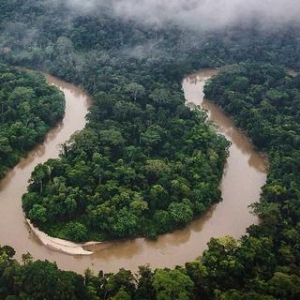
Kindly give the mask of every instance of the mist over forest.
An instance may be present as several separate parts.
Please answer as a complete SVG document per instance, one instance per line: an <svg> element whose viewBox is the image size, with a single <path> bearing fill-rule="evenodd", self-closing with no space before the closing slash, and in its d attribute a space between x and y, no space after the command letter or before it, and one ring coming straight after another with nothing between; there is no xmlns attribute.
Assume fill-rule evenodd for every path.
<svg viewBox="0 0 300 300"><path fill-rule="evenodd" d="M54 263L35 261L27 254L20 263L14 259L14 250L8 246L0 247L0 299L43 299L129 299L264 300L300 300L300 164L299 160L300 138L300 76L296 74L300 69L300 2L295 0L278 1L214 0L165 1L151 0L86 0L0 0L0 82L1 120L5 123L0 132L0 157L1 177L17 163L21 155L35 144L35 134L40 142L48 126L62 117L63 100L49 89L49 100L55 98L55 109L51 108L44 97L47 87L42 75L25 76L20 66L48 73L80 86L91 95L92 101L85 129L77 133L62 147L60 159L52 159L36 167L29 181L28 192L23 196L22 209L33 224L52 236L75 241L129 239L143 236L149 239L185 226L202 215L222 198L220 186L229 144L211 125L203 111L186 108L181 83L185 75L206 68L221 70L219 75L208 81L204 92L233 118L234 122L247 133L257 150L264 152L269 159L269 173L259 201L251 207L261 221L258 225L251 225L240 239L215 237L208 241L208 249L193 261L175 269L153 270L147 266L142 266L136 274L122 269L116 274L92 273L89 269L84 276L59 270ZM35 93L42 105L28 102ZM294 70L294 77L287 73L288 68Z"/></svg>
<svg viewBox="0 0 300 300"><path fill-rule="evenodd" d="M67 1L69 7L80 12L91 12L104 7L110 9L112 14L125 19L135 20L148 25L153 25L164 26L166 22L172 22L181 26L199 30L204 29L217 29L237 23L250 23L255 20L265 26L269 26L291 22L297 22L299 19L300 5L297 0L289 0L285 1L275 0L268 0L264 1L254 0L250 1L244 0L218 0L214 1L200 0L190 0L186 1L176 0L172 0L164 2L156 0L112 0L109 4L105 1L88 0L83 2L76 0L74 1ZM47 0L51 2L57 2L57 0Z"/></svg>
<svg viewBox="0 0 300 300"><path fill-rule="evenodd" d="M62 32L65 38L71 39L72 29L78 18L92 18L100 23L101 18L105 15L110 18L114 18L116 22L127 24L145 32L148 30L161 32L165 29L172 29L177 28L178 34L178 43L183 51L190 49L202 47L207 43L211 34L228 35L228 28L233 29L228 40L232 40L236 28L248 30L250 28L264 32L275 32L282 29L282 26L295 26L299 23L300 3L295 0L280 1L278 0L254 1L238 0L219 0L215 1L199 0L190 0L186 1L174 0L163 2L155 0L123 0L103 1L89 0L85 1L75 0L56 0L24 1L14 0L7 4L11 9L7 16L4 14L0 35L0 53L6 53L13 45L15 40L19 41L18 47L39 47L47 26L54 27L56 22L59 25L55 32ZM146 35L134 44L126 46L127 39L123 40L123 44L118 55L140 58L160 56L165 50L164 38L160 33L156 35ZM12 13L18 5L24 10L24 14ZM49 13L42 18L38 16L47 11ZM61 31L59 23L67 30ZM233 38L240 39L237 35Z"/></svg>

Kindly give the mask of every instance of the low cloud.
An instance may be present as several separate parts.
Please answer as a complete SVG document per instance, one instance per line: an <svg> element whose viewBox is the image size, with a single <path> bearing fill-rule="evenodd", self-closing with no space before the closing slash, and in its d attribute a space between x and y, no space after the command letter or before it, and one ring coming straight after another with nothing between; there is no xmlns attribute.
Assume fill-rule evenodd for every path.
<svg viewBox="0 0 300 300"><path fill-rule="evenodd" d="M181 25L193 28L204 28L217 29L237 22L246 21L250 21L254 18L260 20L262 24L273 24L291 22L295 22L299 20L300 8L300 0L198 0L170 0L162 2L161 0L113 0L109 1L101 0L67 0L69 6L80 11L94 11L109 6L112 13L122 18L136 20L145 24L150 25L162 26L167 22L174 22Z"/></svg>

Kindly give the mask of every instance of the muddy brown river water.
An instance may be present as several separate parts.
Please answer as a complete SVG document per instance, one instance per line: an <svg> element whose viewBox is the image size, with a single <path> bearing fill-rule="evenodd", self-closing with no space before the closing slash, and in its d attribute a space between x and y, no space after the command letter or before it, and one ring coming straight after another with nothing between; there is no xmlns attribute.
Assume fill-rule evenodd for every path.
<svg viewBox="0 0 300 300"><path fill-rule="evenodd" d="M21 206L21 198L26 189L30 175L36 165L45 161L50 158L58 157L61 144L68 140L72 134L85 126L85 118L90 102L88 95L76 87L53 77L47 76L48 82L57 86L66 94L66 111L64 119L57 127L50 131L44 143L36 148L11 171L0 183L0 245L10 244L17 252L17 258L20 259L22 254L30 252L35 259L55 261L60 269L71 270L81 273L88 268L97 271L101 269L107 272L114 272L123 267L133 271L137 270L139 265L149 264L152 268L161 267L173 267L192 260L201 254L210 238L231 235L237 238L244 234L247 227L252 224L258 222L257 218L251 214L248 205L258 200L261 189L266 180L266 163L262 155L256 152L244 134L235 127L230 119L225 116L217 107L207 101L203 100L203 87L207 79L216 73L214 71L203 71L187 77L183 80L183 88L187 102L193 102L200 105L207 110L210 117L217 125L218 132L226 136L232 143L229 150L230 154L227 163L221 185L223 201L211 208L205 215L194 221L184 229L160 236L156 241L150 241L143 238L117 242L110 242L92 247L94 253L90 255L70 255L44 245L41 242L29 228L25 221Z"/></svg>

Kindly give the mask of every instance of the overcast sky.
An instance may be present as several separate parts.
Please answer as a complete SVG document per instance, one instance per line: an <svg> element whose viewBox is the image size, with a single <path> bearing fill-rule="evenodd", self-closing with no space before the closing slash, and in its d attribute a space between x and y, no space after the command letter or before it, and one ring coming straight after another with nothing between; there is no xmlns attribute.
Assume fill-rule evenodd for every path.
<svg viewBox="0 0 300 300"><path fill-rule="evenodd" d="M170 20L195 28L200 27L219 28L237 21L243 20L247 21L254 16L257 17L265 23L279 23L299 20L300 16L300 0L169 0L165 1L161 0L73 0L67 0L70 6L74 7L80 10L85 9L93 10L95 5L105 5L105 3L111 3L113 7L113 12L117 15L126 18L135 19L148 24L164 24L165 21Z"/></svg>

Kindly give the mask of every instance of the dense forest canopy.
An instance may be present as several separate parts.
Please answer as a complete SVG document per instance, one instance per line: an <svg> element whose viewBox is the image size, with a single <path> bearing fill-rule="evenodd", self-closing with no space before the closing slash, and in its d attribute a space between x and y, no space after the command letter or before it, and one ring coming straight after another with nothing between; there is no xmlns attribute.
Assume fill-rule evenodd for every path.
<svg viewBox="0 0 300 300"><path fill-rule="evenodd" d="M89 124L84 130L74 136L70 145L65 145L61 160L49 160L46 164L38 166L33 173L29 192L23 198L23 208L34 223L54 235L77 241L130 237L141 235L154 238L158 234L188 223L196 216L202 213L213 203L220 199L219 185L226 156L228 143L223 137L216 135L215 130L205 123L205 115L197 110L191 111L185 108L180 96L170 90L155 88L148 90L140 86L143 94L136 96L137 84L131 83L128 88L134 87L134 91L130 90L131 97L123 97L123 90L108 95L104 93L94 98L94 102L89 118ZM148 100L146 95L150 93Z"/></svg>
<svg viewBox="0 0 300 300"><path fill-rule="evenodd" d="M14 250L6 246L0 249L0 294L3 299L233 299L300 299L299 250L299 145L299 76L293 77L286 73L286 68L300 69L300 27L298 22L288 22L285 17L277 23L264 24L264 18L251 18L244 22L225 22L222 27L197 27L183 26L171 19L151 27L135 18L126 18L112 12L112 6L101 3L101 9L81 9L79 1L59 1L1 0L0 5L0 58L3 63L44 70L70 81L80 84L91 93L94 101L88 117L89 126L64 147L61 160L51 160L34 170L28 194L24 198L23 205L29 216L40 226L49 221L58 222L59 228L50 225L52 231L76 240L83 240L90 231L99 238L109 238L106 228L113 228L113 235L118 237L141 234L148 225L147 235L151 236L187 222L220 196L216 187L220 179L227 145L224 139L216 135L205 122L205 115L199 111L191 111L186 108L180 90L180 81L185 74L201 68L227 66L206 88L206 94L234 118L235 122L247 132L257 148L266 152L270 161L268 180L259 203L253 205L253 210L261 217L261 224L248 228L248 235L236 240L229 237L211 240L202 256L184 267L171 270L151 270L147 267L141 267L138 275L134 277L130 271L122 270L116 274L92 274L88 270L84 276L58 270L55 264L31 260L30 255L25 254L21 265L13 259ZM290 16L298 12L298 3L282 2L277 8L269 11L270 19L280 16L280 9ZM204 184L189 177L198 172L207 180ZM69 9L72 2L77 5L79 9ZM176 142L185 144L179 151ZM106 216L106 224L98 221L102 218ZM136 215L143 221L137 225ZM203 204L203 196L210 201Z"/></svg>
<svg viewBox="0 0 300 300"><path fill-rule="evenodd" d="M174 73L174 68L168 60L162 65L166 53L168 40L174 39L161 27L150 32L145 26L112 18L107 9L91 15L78 15L75 11L71 21L62 17L67 13L54 11L45 18L39 18L40 9L47 6L30 5L33 28L28 28L29 32L36 32L38 42L29 63L45 69L51 66L50 71L66 79L80 82L93 96L93 104L88 117L88 124L86 129L74 136L69 144L64 145L61 160L51 160L44 165L39 165L33 173L29 191L23 198L23 207L27 216L33 223L52 235L76 241L99 240L140 236L154 238L159 234L186 224L201 214L214 203L221 199L219 186L226 157L228 144L224 138L216 134L206 122L206 115L197 109L191 110L185 107L179 79L183 72ZM22 57L28 53L15 39L4 59L14 63L28 63ZM49 29L49 23L56 14L60 15L62 23L59 36ZM153 53L145 53L142 48L140 57L130 55L134 48L146 47L139 44L154 45ZM163 70L170 69L169 77L164 76ZM18 20L22 22L26 14L20 15ZM162 50L155 48L155 43L159 43ZM25 34L24 43L28 42ZM65 63L69 64L66 71ZM24 10L30 9L24 5Z"/></svg>
<svg viewBox="0 0 300 300"><path fill-rule="evenodd" d="M38 143L42 141L47 131L53 126L62 118L64 111L64 100L62 95L56 88L48 86L43 75L32 72L23 71L0 64L0 159L0 178L2 178L8 169L15 165L19 160L23 156Z"/></svg>

